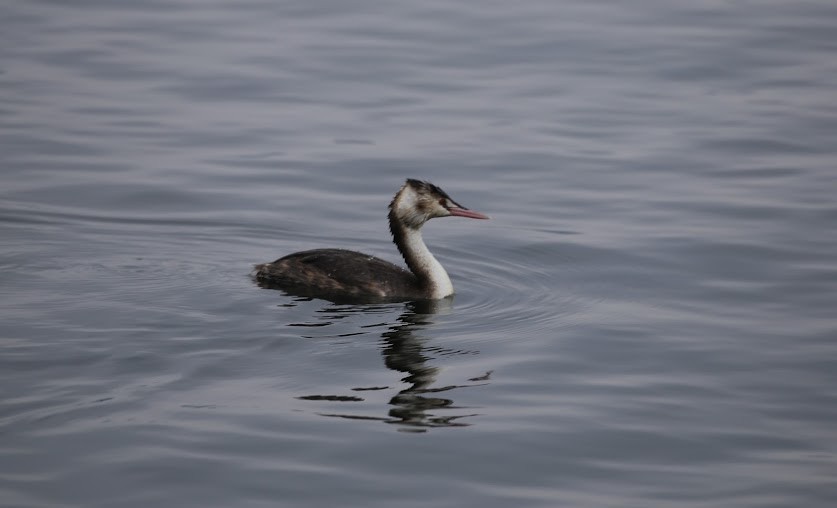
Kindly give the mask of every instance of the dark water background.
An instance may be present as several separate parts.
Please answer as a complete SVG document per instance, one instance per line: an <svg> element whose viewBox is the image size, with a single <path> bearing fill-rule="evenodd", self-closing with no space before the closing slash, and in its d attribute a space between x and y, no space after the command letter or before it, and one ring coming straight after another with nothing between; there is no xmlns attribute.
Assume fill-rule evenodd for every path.
<svg viewBox="0 0 837 508"><path fill-rule="evenodd" d="M12 1L0 5L0 504L4 507L292 506L437 507L832 507L837 497L837 5L830 1L380 2ZM352 306L302 300L257 287L248 276L253 265L296 250L327 246L357 249L397 261L385 224L385 206L406 177L430 179L463 204L492 215L492 222L443 219L429 224L424 237L450 273L458 294L449 304Z"/></svg>

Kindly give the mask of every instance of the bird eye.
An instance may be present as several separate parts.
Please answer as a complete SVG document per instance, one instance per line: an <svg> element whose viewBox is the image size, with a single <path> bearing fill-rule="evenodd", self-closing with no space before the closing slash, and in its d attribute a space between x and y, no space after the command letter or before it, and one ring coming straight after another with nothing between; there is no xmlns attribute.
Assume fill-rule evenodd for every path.
<svg viewBox="0 0 837 508"><path fill-rule="evenodd" d="M439 200L439 204L444 207L447 208L447 204L445 199L444 198L440 198Z"/></svg>

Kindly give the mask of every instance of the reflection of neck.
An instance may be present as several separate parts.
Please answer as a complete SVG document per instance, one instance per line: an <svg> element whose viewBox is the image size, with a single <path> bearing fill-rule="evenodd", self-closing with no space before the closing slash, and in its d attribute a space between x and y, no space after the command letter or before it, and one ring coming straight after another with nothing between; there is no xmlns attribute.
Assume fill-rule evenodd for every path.
<svg viewBox="0 0 837 508"><path fill-rule="evenodd" d="M401 380L411 385L398 394L403 395L423 391L431 386L438 374L439 369L428 364L428 357L424 355L423 340L416 336L415 332L422 329L431 324L427 315L416 314L410 309L399 318L400 323L383 333L386 344L383 353L385 364L390 369L409 374Z"/></svg>
<svg viewBox="0 0 837 508"><path fill-rule="evenodd" d="M409 268L417 278L420 286L427 291L427 298L443 298L453 293L453 287L450 279L444 268L432 254L423 241L420 228L412 228L403 224L396 215L394 210L391 210L389 215L390 229L393 236L393 240Z"/></svg>

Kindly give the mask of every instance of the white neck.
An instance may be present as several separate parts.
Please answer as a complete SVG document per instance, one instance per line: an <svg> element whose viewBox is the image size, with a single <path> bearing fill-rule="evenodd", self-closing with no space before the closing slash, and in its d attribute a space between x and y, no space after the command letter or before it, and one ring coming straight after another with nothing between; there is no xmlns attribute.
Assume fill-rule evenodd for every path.
<svg viewBox="0 0 837 508"><path fill-rule="evenodd" d="M416 276L427 281L431 293L429 298L441 299L454 293L453 285L446 271L429 250L422 239L421 231L417 229L403 228L402 244L400 247L407 263Z"/></svg>

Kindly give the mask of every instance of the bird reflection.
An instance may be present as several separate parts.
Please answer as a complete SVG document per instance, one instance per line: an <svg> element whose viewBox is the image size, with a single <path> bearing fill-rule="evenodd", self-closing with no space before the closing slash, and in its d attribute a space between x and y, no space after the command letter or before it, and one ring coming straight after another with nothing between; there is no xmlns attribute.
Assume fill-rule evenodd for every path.
<svg viewBox="0 0 837 508"><path fill-rule="evenodd" d="M485 385L489 379L491 372L469 379L470 383L460 385L434 386L440 369L431 365L424 339L419 334L433 325L433 316L451 310L452 298L440 300L405 303L404 310L382 336L382 353L386 367L394 371L407 374L400 380L409 385L389 399L390 407L387 416L380 417L348 413L319 413L323 416L356 420L379 421L397 425L400 431L411 432L425 432L432 427L464 427L472 424L462 420L478 415L474 413L458 412L450 393L453 389ZM296 398L303 400L322 400L346 402L363 402L363 397L355 395L307 395ZM364 387L352 389L357 394L367 391L386 390L390 387ZM435 347L433 352L439 354L462 353Z"/></svg>

